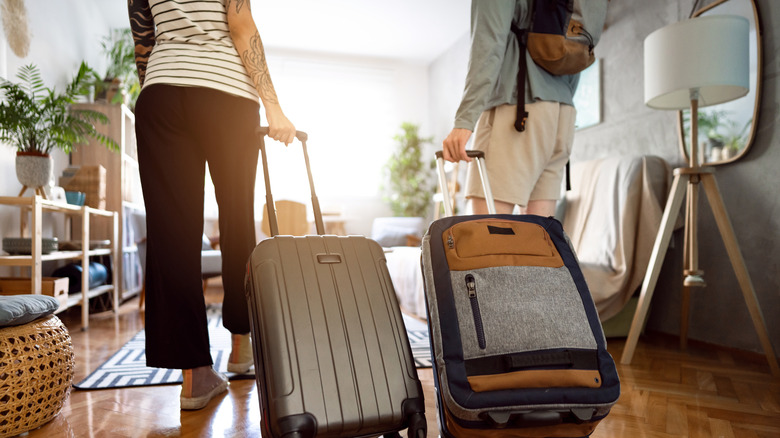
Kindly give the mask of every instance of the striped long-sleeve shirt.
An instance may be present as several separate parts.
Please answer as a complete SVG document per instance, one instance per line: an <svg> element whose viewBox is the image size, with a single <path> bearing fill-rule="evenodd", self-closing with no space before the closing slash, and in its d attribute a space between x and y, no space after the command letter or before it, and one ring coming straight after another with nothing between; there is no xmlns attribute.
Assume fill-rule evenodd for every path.
<svg viewBox="0 0 780 438"><path fill-rule="evenodd" d="M168 84L182 86L198 86L212 88L259 102L259 96L241 60L230 35L227 20L225 0L149 0L156 29L155 44L148 63L144 87L154 84Z"/></svg>

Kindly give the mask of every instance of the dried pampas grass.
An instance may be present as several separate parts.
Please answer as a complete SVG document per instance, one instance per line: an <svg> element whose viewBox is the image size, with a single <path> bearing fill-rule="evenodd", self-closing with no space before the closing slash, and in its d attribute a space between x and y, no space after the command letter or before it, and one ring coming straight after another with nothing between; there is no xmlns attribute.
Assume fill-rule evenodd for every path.
<svg viewBox="0 0 780 438"><path fill-rule="evenodd" d="M3 0L0 6L0 11L2 14L2 26L10 47L16 56L23 58L27 56L30 45L30 33L28 27L27 11L23 0Z"/></svg>

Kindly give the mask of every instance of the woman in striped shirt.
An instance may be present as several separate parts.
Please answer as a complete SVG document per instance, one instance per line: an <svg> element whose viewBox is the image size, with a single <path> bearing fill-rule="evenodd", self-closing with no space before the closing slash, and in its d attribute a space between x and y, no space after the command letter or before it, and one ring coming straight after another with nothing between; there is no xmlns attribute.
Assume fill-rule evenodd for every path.
<svg viewBox="0 0 780 438"><path fill-rule="evenodd" d="M140 173L147 215L146 304L145 320L147 366L183 370L181 409L201 409L213 398L227 389L227 378L214 370L210 349L200 267L205 168L207 162L219 207L220 246L223 260L222 276L224 288L223 323L232 334L233 348L229 359L228 372L246 372L253 364L249 322L243 288L244 271L249 254L256 244L254 222L254 190L258 151L254 130L260 123L259 101L262 101L271 137L288 145L295 137L295 128L282 111L271 80L261 39L251 14L248 0L128 0L130 22L135 41L135 57L142 88L135 110Z"/></svg>

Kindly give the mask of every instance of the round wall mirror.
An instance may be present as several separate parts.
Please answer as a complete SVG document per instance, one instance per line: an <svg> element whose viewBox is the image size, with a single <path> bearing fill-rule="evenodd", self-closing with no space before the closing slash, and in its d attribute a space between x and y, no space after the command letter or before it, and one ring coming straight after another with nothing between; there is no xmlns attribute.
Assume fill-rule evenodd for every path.
<svg viewBox="0 0 780 438"><path fill-rule="evenodd" d="M705 165L718 165L736 161L747 153L754 139L757 126L760 102L762 62L761 31L757 8L755 0L716 0L709 4L696 10L693 17L713 15L736 15L745 17L750 22L749 48L750 52L750 88L747 96L722 104L699 108L698 115L699 162ZM683 155L688 159L690 150L690 110L683 110L678 112L678 134Z"/></svg>

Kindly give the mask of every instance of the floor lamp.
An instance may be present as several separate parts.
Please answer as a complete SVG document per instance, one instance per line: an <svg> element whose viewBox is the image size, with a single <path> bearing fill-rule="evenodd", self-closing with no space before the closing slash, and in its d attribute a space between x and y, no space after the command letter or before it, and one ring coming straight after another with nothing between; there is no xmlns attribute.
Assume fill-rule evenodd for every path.
<svg viewBox="0 0 780 438"><path fill-rule="evenodd" d="M773 374L780 377L780 371L755 292L715 179L713 166L700 167L697 132L698 108L725 102L744 96L748 92L749 82L748 40L749 24L745 18L734 16L721 15L694 18L669 25L650 34L644 41L645 102L650 108L670 110L690 109L690 153L687 167L675 169L673 182L641 291L637 310L634 316L621 360L622 364L631 364L638 337L645 323L651 300L676 220L683 202L687 198L685 221L683 298L682 303L681 344L684 348L687 337L687 325L690 288L705 286L703 274L698 265L697 230L697 210L700 185L704 189L756 330Z"/></svg>

